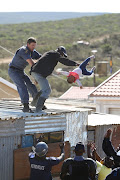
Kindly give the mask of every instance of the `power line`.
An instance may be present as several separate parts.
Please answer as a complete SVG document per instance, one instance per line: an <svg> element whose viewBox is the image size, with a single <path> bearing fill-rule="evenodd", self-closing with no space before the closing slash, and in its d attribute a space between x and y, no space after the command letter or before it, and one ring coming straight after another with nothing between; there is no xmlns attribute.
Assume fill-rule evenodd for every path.
<svg viewBox="0 0 120 180"><path fill-rule="evenodd" d="M13 53L7 49L0 45L0 49L1 48L6 51L13 55L15 54Z"/></svg>

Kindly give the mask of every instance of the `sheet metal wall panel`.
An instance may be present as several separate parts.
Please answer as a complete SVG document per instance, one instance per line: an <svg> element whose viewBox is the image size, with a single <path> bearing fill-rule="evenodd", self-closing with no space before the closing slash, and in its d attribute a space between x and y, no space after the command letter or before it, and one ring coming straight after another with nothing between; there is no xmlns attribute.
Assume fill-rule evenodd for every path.
<svg viewBox="0 0 120 180"><path fill-rule="evenodd" d="M18 119L14 120L1 120L0 123L0 137L9 136L19 135L24 134L24 132L25 120L23 119Z"/></svg>
<svg viewBox="0 0 120 180"><path fill-rule="evenodd" d="M26 118L25 123L25 133L28 134L37 133L35 132L40 133L50 132L61 131L65 131L66 129L66 119L65 115L58 115L60 116L55 116L39 117L34 117L34 119L32 118Z"/></svg>
<svg viewBox="0 0 120 180"><path fill-rule="evenodd" d="M87 127L86 129L88 122L88 112L86 111L79 112L78 110L78 112L74 112L68 113L66 115L66 126L65 137L65 141L69 141L71 145L71 147L76 145L76 143L80 142L80 141L84 143L85 144L87 144Z"/></svg>
<svg viewBox="0 0 120 180"><path fill-rule="evenodd" d="M21 142L20 143L21 139L20 136L12 136L8 137L8 136L6 137L0 137L0 180L13 180L13 150L18 148L18 146Z"/></svg>

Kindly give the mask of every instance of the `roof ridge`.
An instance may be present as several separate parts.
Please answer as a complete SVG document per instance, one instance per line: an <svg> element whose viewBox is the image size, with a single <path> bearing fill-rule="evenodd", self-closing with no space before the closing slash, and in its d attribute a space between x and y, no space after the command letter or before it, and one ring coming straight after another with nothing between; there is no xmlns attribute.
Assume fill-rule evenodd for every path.
<svg viewBox="0 0 120 180"><path fill-rule="evenodd" d="M120 74L120 69L108 78L105 80L92 91L88 94L88 97L92 94L98 89L111 79L117 75L119 72Z"/></svg>

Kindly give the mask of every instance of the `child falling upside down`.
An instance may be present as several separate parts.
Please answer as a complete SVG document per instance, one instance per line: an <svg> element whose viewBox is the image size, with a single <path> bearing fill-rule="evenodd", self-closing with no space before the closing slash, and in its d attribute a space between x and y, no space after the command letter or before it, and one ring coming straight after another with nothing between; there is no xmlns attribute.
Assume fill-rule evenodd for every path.
<svg viewBox="0 0 120 180"><path fill-rule="evenodd" d="M90 70L92 71L88 71L86 68L86 67L89 63L89 61L93 58L95 58L95 56L93 55L89 57L84 61L82 61L84 62L80 64L80 66L72 71L69 72L65 71L58 71L58 74L62 74L68 77L67 80L67 82L71 84L76 82L81 89L82 87L82 85L79 79L82 75L86 75L90 76L94 71L96 67L95 66Z"/></svg>

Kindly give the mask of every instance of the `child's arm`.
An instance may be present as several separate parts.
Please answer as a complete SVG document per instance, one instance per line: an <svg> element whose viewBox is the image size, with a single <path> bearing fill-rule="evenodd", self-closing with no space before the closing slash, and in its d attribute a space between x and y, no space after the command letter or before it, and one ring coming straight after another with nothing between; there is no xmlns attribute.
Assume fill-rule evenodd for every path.
<svg viewBox="0 0 120 180"><path fill-rule="evenodd" d="M67 76L69 75L69 72L65 71L59 71L56 73L61 74Z"/></svg>
<svg viewBox="0 0 120 180"><path fill-rule="evenodd" d="M77 79L76 82L81 89L82 89L82 85L79 79Z"/></svg>

